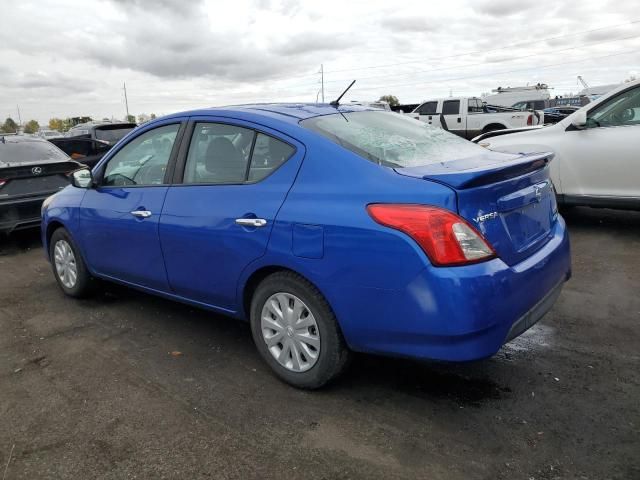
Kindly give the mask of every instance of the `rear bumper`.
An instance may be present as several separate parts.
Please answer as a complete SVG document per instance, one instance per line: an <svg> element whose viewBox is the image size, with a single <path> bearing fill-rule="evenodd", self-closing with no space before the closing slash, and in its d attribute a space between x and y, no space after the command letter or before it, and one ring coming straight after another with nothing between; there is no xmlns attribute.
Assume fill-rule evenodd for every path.
<svg viewBox="0 0 640 480"><path fill-rule="evenodd" d="M331 300L348 343L354 350L400 356L451 361L467 361L489 357L496 353L503 344L519 335L543 317L551 308L557 299L564 283L571 275L569 239L564 222L560 216L551 239L542 249L516 265L508 266L499 258L483 263L461 267L447 268L427 267L402 290L352 289L348 292L342 287L341 293Z"/></svg>
<svg viewBox="0 0 640 480"><path fill-rule="evenodd" d="M36 228L40 226L41 218L41 207L44 200L52 194L57 192L52 192L35 196L4 200L0 199L0 232L5 233L11 233L12 231L30 228Z"/></svg>

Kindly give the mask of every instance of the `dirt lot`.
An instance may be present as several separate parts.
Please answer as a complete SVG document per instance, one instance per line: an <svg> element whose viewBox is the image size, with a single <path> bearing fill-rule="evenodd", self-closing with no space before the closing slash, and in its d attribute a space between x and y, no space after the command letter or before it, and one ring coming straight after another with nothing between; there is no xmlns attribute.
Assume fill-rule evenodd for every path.
<svg viewBox="0 0 640 480"><path fill-rule="evenodd" d="M344 479L348 478L495 479L640 479L640 213L577 209L566 214L572 236L574 275L552 312L536 327L488 361L460 365L430 365L359 355L345 377L326 390L311 393L294 390L273 378L256 354L246 324L114 286L106 286L103 294L80 302L65 298L56 285L35 233L14 235L0 249L0 479L89 478L231 478Z"/></svg>

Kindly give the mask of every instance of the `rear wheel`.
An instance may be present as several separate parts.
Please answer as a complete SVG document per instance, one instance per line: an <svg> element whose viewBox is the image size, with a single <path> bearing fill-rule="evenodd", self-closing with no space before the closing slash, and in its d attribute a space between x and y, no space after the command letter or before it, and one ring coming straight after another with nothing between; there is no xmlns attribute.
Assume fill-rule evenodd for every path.
<svg viewBox="0 0 640 480"><path fill-rule="evenodd" d="M65 294L74 297L83 297L89 294L92 286L93 280L83 261L78 249L68 233L64 228L59 228L53 234L49 243L49 254L55 277L59 285Z"/></svg>
<svg viewBox="0 0 640 480"><path fill-rule="evenodd" d="M269 276L259 284L253 296L251 304L251 328L254 341L261 355L277 376L286 382L298 388L316 389L322 386L339 375L347 364L349 352L332 310L322 295L312 284L293 272L279 272Z"/></svg>

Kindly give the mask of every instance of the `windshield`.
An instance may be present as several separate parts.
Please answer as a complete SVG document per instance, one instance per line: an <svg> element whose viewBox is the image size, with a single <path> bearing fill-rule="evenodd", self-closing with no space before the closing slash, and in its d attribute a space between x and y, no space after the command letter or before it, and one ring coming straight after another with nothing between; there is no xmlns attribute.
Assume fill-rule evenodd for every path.
<svg viewBox="0 0 640 480"><path fill-rule="evenodd" d="M484 152L482 147L441 129L396 113L373 111L339 113L316 117L302 121L301 125L322 135L353 152L375 163L392 167L412 167L444 162L477 155Z"/></svg>
<svg viewBox="0 0 640 480"><path fill-rule="evenodd" d="M69 159L64 153L51 143L42 140L38 141L17 141L4 137L5 141L0 141L0 162L5 163L15 163L53 161L65 161Z"/></svg>
<svg viewBox="0 0 640 480"><path fill-rule="evenodd" d="M96 139L97 139L109 142L110 144L114 144L122 138L131 131L135 127L125 127L121 128L97 128L95 131L95 135Z"/></svg>

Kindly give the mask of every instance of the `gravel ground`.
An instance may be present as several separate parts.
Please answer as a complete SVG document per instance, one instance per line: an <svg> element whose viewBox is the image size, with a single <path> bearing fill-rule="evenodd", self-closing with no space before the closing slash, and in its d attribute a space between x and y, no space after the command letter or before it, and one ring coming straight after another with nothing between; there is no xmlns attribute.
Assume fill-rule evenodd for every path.
<svg viewBox="0 0 640 480"><path fill-rule="evenodd" d="M576 209L566 213L572 239L574 274L550 315L490 360L460 365L429 364L359 355L341 380L323 391L303 392L284 385L272 376L255 352L247 324L108 284L99 295L81 302L65 298L55 283L35 233L15 234L0 244L0 479L74 478L176 478L285 478L289 479L406 478L461 480L539 479L640 480L640 212Z"/></svg>

